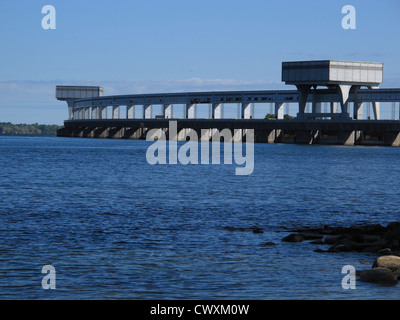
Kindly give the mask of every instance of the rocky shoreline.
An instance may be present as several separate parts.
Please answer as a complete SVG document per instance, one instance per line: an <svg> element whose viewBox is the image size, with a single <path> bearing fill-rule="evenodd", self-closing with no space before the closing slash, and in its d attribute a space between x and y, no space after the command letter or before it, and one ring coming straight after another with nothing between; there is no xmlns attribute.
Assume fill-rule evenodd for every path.
<svg viewBox="0 0 400 320"><path fill-rule="evenodd" d="M361 281L392 285L397 284L400 278L400 222L392 222L385 227L379 224L344 227L335 227L325 226L321 228L313 228L291 229L285 230L291 234L282 239L283 242L298 242L309 241L313 244L328 246L326 250L319 248L315 249L314 252L326 253L349 252L363 252L376 253L378 256L369 270L357 271L357 275Z"/></svg>

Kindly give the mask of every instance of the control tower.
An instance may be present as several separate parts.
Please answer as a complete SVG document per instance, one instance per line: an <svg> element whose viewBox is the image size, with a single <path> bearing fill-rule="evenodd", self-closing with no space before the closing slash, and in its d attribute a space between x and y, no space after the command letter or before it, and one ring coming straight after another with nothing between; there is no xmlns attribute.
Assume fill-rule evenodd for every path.
<svg viewBox="0 0 400 320"><path fill-rule="evenodd" d="M372 89L378 88L383 81L383 63L364 62L323 60L318 61L308 61L286 62L282 62L282 80L287 84L296 86L299 94L299 112L296 118L305 119L316 119L326 117L346 119L350 118L348 110L348 101L350 92L363 86ZM312 104L312 113L305 113L305 109L309 93L312 91L315 98L320 93L325 93L329 90L333 91L335 101L331 101L331 113L321 113L321 103L315 100ZM354 119L358 119L361 111L362 113L362 102L356 102L354 106ZM376 121L380 118L379 102L373 102L373 108ZM339 102L341 106L341 113L334 113L334 104ZM317 87L325 87L325 89L317 89Z"/></svg>
<svg viewBox="0 0 400 320"><path fill-rule="evenodd" d="M99 86L64 86L58 85L56 87L56 91L55 95L57 100L66 101L68 105L68 119L71 120L74 118L74 104L75 100L87 98L92 98L99 97L103 96L103 88ZM83 115L84 118L88 118L88 115Z"/></svg>

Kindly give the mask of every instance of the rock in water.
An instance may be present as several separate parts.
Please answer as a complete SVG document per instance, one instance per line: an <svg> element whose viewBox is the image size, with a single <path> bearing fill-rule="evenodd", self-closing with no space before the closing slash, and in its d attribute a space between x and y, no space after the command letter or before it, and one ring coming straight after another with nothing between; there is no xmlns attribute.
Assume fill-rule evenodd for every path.
<svg viewBox="0 0 400 320"><path fill-rule="evenodd" d="M305 236L301 234L291 234L282 239L282 241L287 242L302 242L305 238Z"/></svg>
<svg viewBox="0 0 400 320"><path fill-rule="evenodd" d="M273 242L267 242L260 245L264 246L276 246L277 244Z"/></svg>
<svg viewBox="0 0 400 320"><path fill-rule="evenodd" d="M373 268L373 269L360 272L359 274L360 278L359 281L367 282L371 282L379 284L392 285L394 285L398 283L398 278L394 275L390 269L384 268Z"/></svg>
<svg viewBox="0 0 400 320"><path fill-rule="evenodd" d="M400 257L391 255L387 255L379 257L374 261L374 263L372 267L375 268L386 268L392 271L393 273L400 274Z"/></svg>

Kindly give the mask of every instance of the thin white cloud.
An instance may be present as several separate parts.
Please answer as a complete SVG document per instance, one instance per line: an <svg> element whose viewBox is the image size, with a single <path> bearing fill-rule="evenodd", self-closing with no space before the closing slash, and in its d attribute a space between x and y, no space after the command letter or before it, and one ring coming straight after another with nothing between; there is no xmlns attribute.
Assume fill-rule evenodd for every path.
<svg viewBox="0 0 400 320"><path fill-rule="evenodd" d="M99 85L103 87L105 95L138 94L148 93L173 92L204 91L237 90L264 90L282 88L282 84L278 82L269 82L260 80L252 81L244 81L232 79L211 79L192 78L188 79L150 80L112 81L58 81L54 80L50 81L0 81L0 106L42 104L53 104L56 102L55 95L55 85Z"/></svg>
<svg viewBox="0 0 400 320"><path fill-rule="evenodd" d="M61 101L57 101L55 97L55 89L56 85L81 85L102 86L104 90L104 95L118 95L131 94L203 91L244 90L257 90L280 89L285 87L279 82L269 82L260 80L250 81L246 81L231 79L211 79L191 78L189 79L151 80L109 81L60 81L56 80L46 81L0 81L0 122L25 123L34 123L61 124L67 118L67 112L66 103Z"/></svg>

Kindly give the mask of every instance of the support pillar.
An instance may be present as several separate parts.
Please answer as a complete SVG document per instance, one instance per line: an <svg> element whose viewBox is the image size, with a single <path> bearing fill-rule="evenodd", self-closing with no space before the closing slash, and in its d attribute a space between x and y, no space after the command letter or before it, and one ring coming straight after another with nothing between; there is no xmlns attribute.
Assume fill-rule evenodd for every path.
<svg viewBox="0 0 400 320"><path fill-rule="evenodd" d="M363 102L356 102L358 101L354 102L354 111L353 118L356 120L362 120L363 118Z"/></svg>
<svg viewBox="0 0 400 320"><path fill-rule="evenodd" d="M184 110L185 112L184 117L187 119L192 119L197 118L197 105L195 104L186 104Z"/></svg>
<svg viewBox="0 0 400 320"><path fill-rule="evenodd" d="M212 119L222 119L223 117L223 104L219 103L213 103L212 106Z"/></svg>
<svg viewBox="0 0 400 320"><path fill-rule="evenodd" d="M275 105L275 115L276 119L284 119L284 104L281 102L276 102Z"/></svg>
<svg viewBox="0 0 400 320"><path fill-rule="evenodd" d="M166 104L162 105L162 116L167 119L169 119L173 118L173 105L171 104Z"/></svg>
<svg viewBox="0 0 400 320"><path fill-rule="evenodd" d="M372 103L373 105L374 118L375 120L379 120L381 119L380 114L380 102L374 102Z"/></svg>
<svg viewBox="0 0 400 320"><path fill-rule="evenodd" d="M330 111L333 115L333 113L337 113L337 102L330 102Z"/></svg>
<svg viewBox="0 0 400 320"><path fill-rule="evenodd" d="M74 101L75 100L67 100L68 110L68 120L72 120L73 118Z"/></svg>
<svg viewBox="0 0 400 320"><path fill-rule="evenodd" d="M338 132L337 133L337 141L338 143L343 145L354 146L355 144L356 132L354 131L340 131Z"/></svg>
<svg viewBox="0 0 400 320"><path fill-rule="evenodd" d="M242 103L241 105L240 118L243 119L249 119L250 117L250 103Z"/></svg>
<svg viewBox="0 0 400 320"><path fill-rule="evenodd" d="M90 107L85 107L84 110L84 119L90 119Z"/></svg>
<svg viewBox="0 0 400 320"><path fill-rule="evenodd" d="M92 106L91 117L91 119L99 119L100 113L99 107L97 106Z"/></svg>
<svg viewBox="0 0 400 320"><path fill-rule="evenodd" d="M127 105L126 108L126 118L129 119L134 119L135 117L135 106L133 105Z"/></svg>
<svg viewBox="0 0 400 320"><path fill-rule="evenodd" d="M232 139L234 143L237 143L242 142L243 138L243 129L234 129L233 131L233 135Z"/></svg>
<svg viewBox="0 0 400 320"><path fill-rule="evenodd" d="M100 115L99 119L107 119L107 106L102 106L98 108L100 109Z"/></svg>
<svg viewBox="0 0 400 320"><path fill-rule="evenodd" d="M209 142L211 137L211 129L201 129L200 137L200 141L203 142Z"/></svg>
<svg viewBox="0 0 400 320"><path fill-rule="evenodd" d="M241 106L241 119L250 119L254 118L254 104L250 103L242 103Z"/></svg>
<svg viewBox="0 0 400 320"><path fill-rule="evenodd" d="M348 106L349 92L350 94L351 85L338 85L340 93L340 99L342 111L342 117L347 118L349 118Z"/></svg>
<svg viewBox="0 0 400 320"><path fill-rule="evenodd" d="M315 99L315 94L314 96L314 101L312 103L312 113L316 115L315 117L317 118L319 116L315 114L320 114L322 111L322 106L321 102L316 102Z"/></svg>
<svg viewBox="0 0 400 320"><path fill-rule="evenodd" d="M379 120L381 119L380 112L380 103L378 102L372 102L373 108L374 118L375 120ZM368 86L369 89L379 89L379 86Z"/></svg>
<svg viewBox="0 0 400 320"><path fill-rule="evenodd" d="M73 111L73 119L75 120L79 120L80 118L80 109L78 108L74 108Z"/></svg>
<svg viewBox="0 0 400 320"><path fill-rule="evenodd" d="M290 104L289 103L285 103L284 112L284 116L287 115L289 115L290 111L290 106L289 108Z"/></svg>
<svg viewBox="0 0 400 320"><path fill-rule="evenodd" d="M304 118L305 116L305 109L307 102L308 97L310 88L311 88L311 85L296 85L299 95L299 112L297 116L299 118ZM275 115L277 115L276 111L275 110Z"/></svg>
<svg viewBox="0 0 400 320"><path fill-rule="evenodd" d="M143 119L148 119L152 118L152 105L150 104L145 104L147 105L143 105Z"/></svg>
<svg viewBox="0 0 400 320"><path fill-rule="evenodd" d="M120 106L112 106L112 119L119 119L120 117Z"/></svg>

